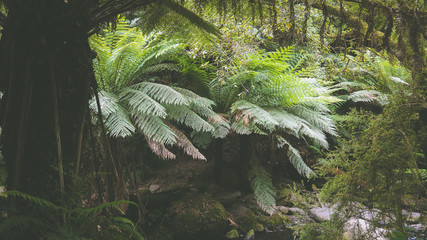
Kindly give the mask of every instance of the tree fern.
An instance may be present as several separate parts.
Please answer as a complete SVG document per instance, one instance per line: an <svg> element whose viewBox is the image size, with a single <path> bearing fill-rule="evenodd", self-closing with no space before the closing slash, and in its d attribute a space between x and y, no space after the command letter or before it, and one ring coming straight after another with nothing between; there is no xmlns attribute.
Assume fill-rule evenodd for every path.
<svg viewBox="0 0 427 240"><path fill-rule="evenodd" d="M95 63L98 67L97 79L103 89L100 93L101 109L107 130L111 137L125 137L137 132L144 135L152 151L164 159L172 159L176 157L167 147L175 145L183 149L185 153L197 159L204 159L203 155L195 148L184 134L173 124L183 125L195 131L207 132L216 137L224 137L229 127L226 120L221 117L212 110L214 103L210 100L199 96L189 90L158 83L163 76L167 76L171 72L177 72L180 68L176 57L183 54L183 44L176 40L166 39L166 34L159 32L155 32L145 35L136 28L132 28L128 27L117 33L105 31L101 36L94 36L91 42L96 51L100 53ZM98 111L94 98L91 102L91 109Z"/></svg>
<svg viewBox="0 0 427 240"><path fill-rule="evenodd" d="M236 64L236 71L232 71L229 77L220 82L216 81L211 82L213 99L218 102L220 106L229 108L231 112L231 129L238 134L258 134L280 136L277 147L286 149L288 159L302 176L309 177L313 175L313 171L305 164L298 150L289 143L283 136L292 135L302 140L310 140L325 148L329 146L326 134L337 137L337 132L334 122L331 118L327 105L341 100L331 95L333 89L328 86L322 85L319 79L315 78L310 67L304 67L306 58L304 54L296 52L293 47L279 49L274 52L249 54L237 60L240 64Z"/></svg>

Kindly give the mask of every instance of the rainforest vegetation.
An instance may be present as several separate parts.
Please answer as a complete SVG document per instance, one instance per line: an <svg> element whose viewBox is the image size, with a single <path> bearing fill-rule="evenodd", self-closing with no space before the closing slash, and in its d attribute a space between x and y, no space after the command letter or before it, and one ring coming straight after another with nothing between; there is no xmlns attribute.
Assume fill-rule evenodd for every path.
<svg viewBox="0 0 427 240"><path fill-rule="evenodd" d="M427 2L423 0L62 0L0 0L0 239L140 239L157 240L190 239L427 239L427 42Z"/></svg>

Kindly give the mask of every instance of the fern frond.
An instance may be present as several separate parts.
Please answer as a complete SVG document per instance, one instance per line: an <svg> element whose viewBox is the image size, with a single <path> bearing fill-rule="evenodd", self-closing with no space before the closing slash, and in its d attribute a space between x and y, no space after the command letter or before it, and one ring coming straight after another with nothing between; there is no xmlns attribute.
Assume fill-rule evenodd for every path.
<svg viewBox="0 0 427 240"><path fill-rule="evenodd" d="M67 210L66 209L60 206L58 206L44 199L27 194L18 191L12 190L8 191L5 191L3 196L2 194L0 197L6 197L11 196L20 198L27 201L28 202L34 203L37 207L46 209L58 211L60 212L61 211L65 212Z"/></svg>
<svg viewBox="0 0 427 240"><path fill-rule="evenodd" d="M22 231L28 228L33 228L37 227L48 226L48 225L43 219L27 216L10 216L2 221L0 224L0 233L3 237L8 235L15 231Z"/></svg>
<svg viewBox="0 0 427 240"><path fill-rule="evenodd" d="M183 133L176 128L172 126L169 126L175 131L177 138L177 146L183 149L186 154L190 156L194 159L205 160L206 162L206 157L202 154L200 152L189 140Z"/></svg>
<svg viewBox="0 0 427 240"><path fill-rule="evenodd" d="M189 104L186 98L181 94L177 91L170 87L166 85L156 83L148 82L142 82L131 86L131 88L138 90L148 95L157 101L164 104L177 105L189 105Z"/></svg>
<svg viewBox="0 0 427 240"><path fill-rule="evenodd" d="M168 112L168 118L169 118L181 124L183 124L187 126L196 131L211 132L215 131L214 127L201 117L186 106L182 106L176 105L178 106L167 105L166 108Z"/></svg>
<svg viewBox="0 0 427 240"><path fill-rule="evenodd" d="M231 126L231 130L240 135L248 135L252 133L251 129L247 125L240 122L233 122Z"/></svg>
<svg viewBox="0 0 427 240"><path fill-rule="evenodd" d="M175 159L176 157L176 155L169 151L165 146L165 145L159 142L154 141L151 139L146 138L146 140L148 143L150 148L153 152L154 153L161 158L166 160L171 159Z"/></svg>
<svg viewBox="0 0 427 240"><path fill-rule="evenodd" d="M172 72L179 72L182 70L175 64L177 63L160 63L155 65L146 67L141 70L141 74L143 75L148 74L157 74L161 72L167 71Z"/></svg>
<svg viewBox="0 0 427 240"><path fill-rule="evenodd" d="M105 91L99 91L99 98L101 110L104 119L105 125L107 129L110 136L117 137L126 137L130 135L135 132L135 128L130 119L127 112L120 104L117 98L113 95ZM95 116L98 111L97 104L94 96L90 101L89 105L92 110L95 114Z"/></svg>
<svg viewBox="0 0 427 240"><path fill-rule="evenodd" d="M250 169L248 173L248 178L250 182L251 188L254 190L255 198L258 204L263 210L271 215L274 213L276 206L276 198L275 200L276 195L274 187L272 183L271 175L264 169L258 161L256 157L252 156L250 163Z"/></svg>
<svg viewBox="0 0 427 240"><path fill-rule="evenodd" d="M349 99L355 102L373 102L378 99L378 96L383 94L375 90L361 90L352 93L349 95Z"/></svg>
<svg viewBox="0 0 427 240"><path fill-rule="evenodd" d="M159 103L145 93L136 89L132 88L125 88L121 91L119 96L120 100L128 104L131 108L133 112L149 115L153 115L157 116L161 118L165 118L167 116L166 109Z"/></svg>
<svg viewBox="0 0 427 240"><path fill-rule="evenodd" d="M317 176L316 175L305 163L300 155L298 150L295 148L287 141L282 137L278 136L276 136L278 141L277 147L279 148L283 148L285 146L289 147L288 148L287 155L290 161L294 167L299 173L301 175L307 178L310 178L313 174L313 176Z"/></svg>
<svg viewBox="0 0 427 240"><path fill-rule="evenodd" d="M124 235L123 237L126 237L126 239L133 239L140 240L144 240L144 239L140 233L135 229L135 224L134 226L133 222L126 218L122 217L114 217L110 219L112 223L113 224L118 226L117 232L118 231Z"/></svg>
<svg viewBox="0 0 427 240"><path fill-rule="evenodd" d="M142 132L148 139L152 139L153 141L168 145L174 145L177 141L177 137L174 131L168 126L164 123L162 119L154 115L138 114L133 115L135 125L137 126L138 130Z"/></svg>
<svg viewBox="0 0 427 240"><path fill-rule="evenodd" d="M175 87L172 88L181 94L186 98L189 103L199 107L206 108L210 108L216 104L211 100L200 96L189 90L181 88Z"/></svg>
<svg viewBox="0 0 427 240"><path fill-rule="evenodd" d="M215 130L212 133L213 137L216 138L224 138L229 134L231 127L228 121L223 117L219 115L217 116L221 117L219 119L215 118L209 118L209 121L213 126Z"/></svg>
<svg viewBox="0 0 427 240"><path fill-rule="evenodd" d="M323 114L323 112L317 110L317 111L313 110L301 105L297 105L290 109L291 112L310 123L311 125L316 127L320 129L324 132L331 134L333 136L338 136L335 125L332 119L329 117Z"/></svg>
<svg viewBox="0 0 427 240"><path fill-rule="evenodd" d="M329 147L329 144L327 140L326 135L321 130L317 128L307 124L303 124L300 130L300 134L301 134L310 138L315 142L326 149L330 148Z"/></svg>
<svg viewBox="0 0 427 240"><path fill-rule="evenodd" d="M278 123L269 113L257 105L256 105L244 100L240 100L235 102L232 106L231 110L233 114L237 114L238 111L242 114L237 116L239 117L237 118L246 118L246 117L253 121L254 123L258 124L264 128L271 131L274 130ZM241 119L235 119L238 121Z"/></svg>

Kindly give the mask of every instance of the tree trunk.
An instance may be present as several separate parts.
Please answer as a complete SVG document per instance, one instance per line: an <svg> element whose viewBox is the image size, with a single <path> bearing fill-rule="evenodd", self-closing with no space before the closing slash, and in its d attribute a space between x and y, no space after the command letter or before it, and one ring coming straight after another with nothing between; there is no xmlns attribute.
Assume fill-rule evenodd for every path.
<svg viewBox="0 0 427 240"><path fill-rule="evenodd" d="M92 54L88 43L89 11L79 11L79 17L72 13L70 7L64 1L50 0L32 0L22 1L8 1L9 12L6 20L0 45L0 88L5 93L2 100L1 117L3 155L8 169L7 190L16 190L56 202L60 199L61 194L59 190L64 191L71 182L72 165L76 163L79 157L84 119L89 95L89 82L93 79L92 62Z"/></svg>

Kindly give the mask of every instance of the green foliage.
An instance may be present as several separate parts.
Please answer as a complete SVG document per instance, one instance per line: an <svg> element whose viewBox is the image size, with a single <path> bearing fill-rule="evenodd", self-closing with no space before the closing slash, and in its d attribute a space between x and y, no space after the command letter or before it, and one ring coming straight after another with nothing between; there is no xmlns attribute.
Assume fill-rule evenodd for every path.
<svg viewBox="0 0 427 240"><path fill-rule="evenodd" d="M138 28L131 28L123 22L122 26L127 26L127 30L120 32L106 32L101 36L93 36L90 41L98 54L98 58L95 63L98 67L97 82L104 88L98 93L104 122L110 136L117 137L127 137L137 132L143 134L153 152L162 158L166 159L175 158L174 154L168 150L167 146L177 146L183 149L185 153L196 159L206 159L193 145L183 132L186 128L196 132L208 132L214 137L225 137L229 127L227 121L219 116L212 110L213 102L186 89L170 86L170 78L173 74L180 75L179 58L187 58L182 50L184 45L176 40L167 39L164 33L156 32L144 36ZM98 111L96 99L92 98L90 106L95 113Z"/></svg>
<svg viewBox="0 0 427 240"><path fill-rule="evenodd" d="M286 139L291 135L303 140L307 139L313 141L323 147L328 148L327 134L334 136L338 136L333 120L328 116L329 112L327 104L340 101L330 95L330 90L322 85L318 79L313 78L312 70L304 67L305 55L294 51L294 46L280 49L274 52L266 53L249 54L236 60L236 67L230 70L231 76L225 80L214 80L211 84L212 89L211 96L222 109L231 109L231 129L238 134L271 134L278 139L277 147L287 149L287 157L302 176L308 177L314 173L304 162L297 149L290 144Z"/></svg>
<svg viewBox="0 0 427 240"><path fill-rule="evenodd" d="M405 199L410 195L421 196L425 190L425 183L419 170L417 153L420 147L414 129L419 117L414 108L401 106L410 106L412 101L404 96L394 96L392 104L386 106L383 113L375 117L372 121L366 122L373 117L356 114L356 117L366 120L362 127L356 127L353 136L358 136L342 142L342 146L337 150L331 152L326 159L321 162L323 172L334 177L329 180L323 189L321 196L329 201L340 201L346 204L353 202L360 202L366 206L378 209L393 219L391 228L402 230L406 220L403 211Z"/></svg>
<svg viewBox="0 0 427 240"><path fill-rule="evenodd" d="M0 197L5 198L23 199L19 204L31 205L32 211L25 215L12 215L5 218L0 224L0 234L11 239L19 238L22 232L28 231L40 234L48 239L104 239L107 237L110 239L136 239L143 240L144 238L136 230L134 225L131 221L124 217L119 217L111 216L110 210L116 210L121 212L120 206L127 204L137 205L132 202L124 200L101 204L92 208L78 207L73 208L60 206L46 200L16 191L7 191ZM42 212L44 216L37 215L37 211Z"/></svg>
<svg viewBox="0 0 427 240"><path fill-rule="evenodd" d="M334 214L330 221L326 221L321 223L311 222L298 229L297 230L297 234L301 240L342 240L344 231L343 229L345 221L336 214Z"/></svg>
<svg viewBox="0 0 427 240"><path fill-rule="evenodd" d="M261 208L269 214L273 214L275 210L276 205L276 201L275 197L276 197L275 189L272 183L271 174L267 172L256 158L257 157L252 157L250 161L250 169L248 173L248 178L250 182L252 190L254 191L256 201Z"/></svg>

